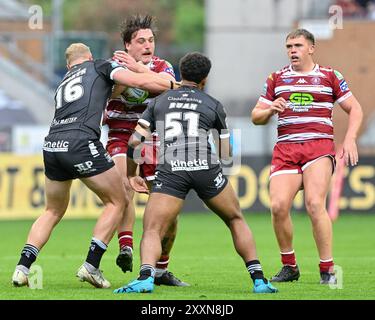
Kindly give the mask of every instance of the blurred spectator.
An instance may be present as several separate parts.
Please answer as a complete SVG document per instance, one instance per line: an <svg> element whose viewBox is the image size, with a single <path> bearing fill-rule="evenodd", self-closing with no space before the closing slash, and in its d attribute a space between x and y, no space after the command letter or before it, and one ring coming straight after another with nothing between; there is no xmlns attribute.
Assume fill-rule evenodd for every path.
<svg viewBox="0 0 375 320"><path fill-rule="evenodd" d="M11 98L0 88L0 152L10 152L12 147L12 126L17 124L26 125L30 124L31 125L36 123L34 117L26 107L19 101L15 100Z"/></svg>
<svg viewBox="0 0 375 320"><path fill-rule="evenodd" d="M367 2L367 18L371 20L375 20L375 0L374 0Z"/></svg>
<svg viewBox="0 0 375 320"><path fill-rule="evenodd" d="M375 20L375 0L356 0L356 1L361 7L365 14L365 17L371 20Z"/></svg>
<svg viewBox="0 0 375 320"><path fill-rule="evenodd" d="M373 20L375 20L375 0L337 0L335 4L341 6L343 13L344 18L367 18Z"/></svg>
<svg viewBox="0 0 375 320"><path fill-rule="evenodd" d="M373 0L356 0L353 2L355 2L365 11L366 11L369 3L373 2Z"/></svg>
<svg viewBox="0 0 375 320"><path fill-rule="evenodd" d="M335 5L339 5L342 8L343 12L343 17L346 18L361 18L365 16L365 11L363 7L357 2L359 1L351 0L337 0Z"/></svg>

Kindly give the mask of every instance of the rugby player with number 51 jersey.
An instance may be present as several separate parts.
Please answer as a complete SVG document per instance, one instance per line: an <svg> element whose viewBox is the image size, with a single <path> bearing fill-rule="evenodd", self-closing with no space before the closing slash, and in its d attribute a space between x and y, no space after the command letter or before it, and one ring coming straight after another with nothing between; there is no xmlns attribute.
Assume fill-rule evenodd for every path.
<svg viewBox="0 0 375 320"><path fill-rule="evenodd" d="M221 103L203 91L211 65L210 59L199 53L189 53L180 60L180 69L182 80L182 87L177 90L169 90L155 98L142 115L129 143L128 156L135 160L139 158L134 147L138 146L154 129L158 132L161 142L156 175L144 215L143 233L141 244L141 264L139 277L123 287L115 290L115 293L150 292L154 291L155 266L161 252L161 240L165 234L171 222L175 220L183 206L185 197L192 188L207 206L223 220L230 230L235 248L243 260L254 284L253 293L274 293L278 291L264 277L261 265L258 259L254 240L251 232L241 212L238 199L228 179L223 174L219 158L230 160L230 133L226 123L226 113ZM218 134L218 154L212 152L208 139L211 130L216 130Z"/></svg>

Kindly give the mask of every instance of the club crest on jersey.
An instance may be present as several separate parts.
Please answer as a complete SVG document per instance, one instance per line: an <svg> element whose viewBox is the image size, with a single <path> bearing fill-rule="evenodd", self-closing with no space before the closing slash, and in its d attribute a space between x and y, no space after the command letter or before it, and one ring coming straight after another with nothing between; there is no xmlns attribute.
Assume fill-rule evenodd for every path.
<svg viewBox="0 0 375 320"><path fill-rule="evenodd" d="M314 77L311 79L311 83L315 85L319 85L321 83L321 79L318 77Z"/></svg>

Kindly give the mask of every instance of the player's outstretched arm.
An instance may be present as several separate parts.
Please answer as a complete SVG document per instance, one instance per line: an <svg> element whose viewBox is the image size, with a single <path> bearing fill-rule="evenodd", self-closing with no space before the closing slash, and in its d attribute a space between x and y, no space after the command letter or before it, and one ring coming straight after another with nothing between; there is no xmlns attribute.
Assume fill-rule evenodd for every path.
<svg viewBox="0 0 375 320"><path fill-rule="evenodd" d="M339 104L342 109L349 115L348 128L344 139L342 151L340 152L339 157L344 158L346 166L350 165L355 166L358 162L358 152L357 148L356 141L360 127L362 123L363 117L363 112L361 106L356 98L352 95L346 99Z"/></svg>
<svg viewBox="0 0 375 320"><path fill-rule="evenodd" d="M113 59L121 65L124 66L130 70L137 73L150 73L162 78L169 80L175 81L175 78L170 74L166 72L156 72L152 71L149 67L140 62L136 62L136 60L126 52L124 51L118 50L114 52L114 54Z"/></svg>
<svg viewBox="0 0 375 320"><path fill-rule="evenodd" d="M170 80L165 79L153 74L141 74L135 73L129 70L120 70L114 74L113 78L116 83L122 85L129 87L133 87L142 89L156 93L160 93L166 90L175 88L175 82Z"/></svg>
<svg viewBox="0 0 375 320"><path fill-rule="evenodd" d="M139 73L143 73L148 72L149 68L141 62L137 62L133 57L126 52L122 50L118 50L114 52L112 59L121 65L134 72Z"/></svg>

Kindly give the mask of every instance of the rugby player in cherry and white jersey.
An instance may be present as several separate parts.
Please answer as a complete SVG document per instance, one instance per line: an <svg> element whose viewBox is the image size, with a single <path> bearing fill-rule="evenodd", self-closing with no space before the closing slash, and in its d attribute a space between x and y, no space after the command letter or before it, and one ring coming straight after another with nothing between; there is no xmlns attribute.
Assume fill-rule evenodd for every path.
<svg viewBox="0 0 375 320"><path fill-rule="evenodd" d="M112 97L107 106L105 121L109 128L107 150L114 160L116 167L124 177L129 176L135 176L137 167L132 162L127 164L126 154L128 147L128 142L143 112L147 107L151 98L156 96L148 92L137 88L128 88L117 86L114 90ZM170 80L172 87L175 80L175 76L173 68L169 62L154 55L155 45L153 19L150 15L142 16L137 15L129 18L122 25L122 35L125 51L116 51L113 58L133 72L142 73L152 73L166 79ZM118 227L118 233L120 252L116 260L117 265L125 272L132 271L133 257L133 231L135 220L135 210L133 200L124 211L123 218ZM162 243L162 254L156 268L155 284L160 284L176 286L188 286L185 282L181 281L168 270L169 256L176 236L177 224L177 219L170 227ZM157 159L157 138L154 134L150 141L145 141L143 151L145 162L140 165L140 175L146 180L150 189L154 178Z"/></svg>
<svg viewBox="0 0 375 320"><path fill-rule="evenodd" d="M281 282L298 280L300 275L293 247L293 229L290 212L294 197L300 188L304 187L305 205L312 223L313 233L320 259L319 267L321 284L332 284L337 282L333 270L334 265L332 250L332 225L326 209L326 200L335 163L335 148L333 138L334 133L332 118L332 113L335 102L349 115L349 122L342 150L338 156L345 159L346 165L357 165L358 159L356 140L363 116L361 106L350 90L342 74L333 68L321 66L314 62L313 55L315 48L315 40L313 35L305 29L297 29L289 34L286 39L286 47L290 65L269 75L266 81L263 92L251 114L252 122L257 125L266 125L272 116L277 115L278 139L273 151L270 174L270 197L273 226L280 250L283 267L270 281Z"/></svg>

